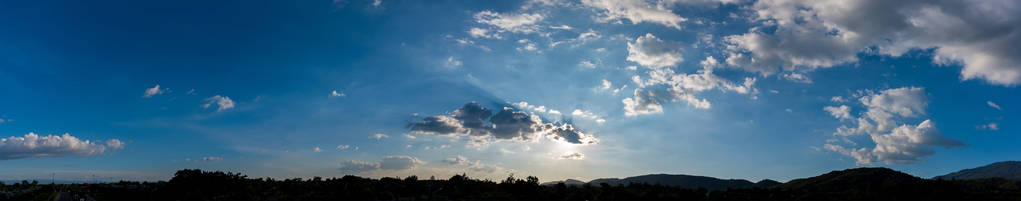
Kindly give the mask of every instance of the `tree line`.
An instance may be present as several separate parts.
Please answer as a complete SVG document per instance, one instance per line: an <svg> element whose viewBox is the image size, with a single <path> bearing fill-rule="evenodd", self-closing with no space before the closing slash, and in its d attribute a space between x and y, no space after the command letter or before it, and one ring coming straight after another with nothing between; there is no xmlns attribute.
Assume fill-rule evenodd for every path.
<svg viewBox="0 0 1021 201"><path fill-rule="evenodd" d="M464 174L455 175L447 179L420 179L415 176L400 178L387 177L376 179L348 176L337 178L286 179L280 180L269 178L250 178L238 173L187 169L178 171L170 181L148 182L122 181L113 183L83 184L42 184L26 181L10 184L0 184L0 200L53 200L56 192L70 192L86 194L100 201L128 201L147 200L170 201L220 200L282 201L299 200L519 200L555 200L559 201L606 200L689 200L693 201L798 200L1021 200L1021 191L1017 181L998 179L970 180L925 180L921 182L882 182L877 184L853 185L831 188L822 188L815 186L792 188L777 187L765 188L749 188L718 190L696 189L641 183L611 185L605 184L566 185L562 183L554 185L539 185L539 179L533 176L518 179L512 175L503 180L497 181L471 178Z"/></svg>

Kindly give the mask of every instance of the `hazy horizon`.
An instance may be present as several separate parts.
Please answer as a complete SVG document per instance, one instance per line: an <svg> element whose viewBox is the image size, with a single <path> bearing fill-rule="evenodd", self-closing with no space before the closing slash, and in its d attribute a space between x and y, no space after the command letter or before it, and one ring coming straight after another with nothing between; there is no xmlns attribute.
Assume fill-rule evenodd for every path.
<svg viewBox="0 0 1021 201"><path fill-rule="evenodd" d="M404 1L400 0L228 1L116 1L96 2L29 1L0 2L0 90L0 180L87 180L107 178L140 181L168 180L179 169L219 170L245 174L252 178L386 177L448 178L455 174L497 180L509 176L536 176L543 182L570 179L620 178L649 174L685 174L730 179L787 181L855 167L885 167L926 178L1001 161L1021 160L1021 136L1017 127L1021 105L1021 2L1005 0L971 1L649 0Z"/></svg>

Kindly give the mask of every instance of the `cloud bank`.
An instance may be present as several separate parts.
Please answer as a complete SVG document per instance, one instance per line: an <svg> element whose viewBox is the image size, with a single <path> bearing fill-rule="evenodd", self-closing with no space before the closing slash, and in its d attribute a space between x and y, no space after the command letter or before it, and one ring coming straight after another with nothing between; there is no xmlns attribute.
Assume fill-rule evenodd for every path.
<svg viewBox="0 0 1021 201"><path fill-rule="evenodd" d="M105 144L95 142L87 140L83 140L65 133L59 136L55 135L40 136L31 132L21 137L13 136L6 138L0 138L0 160L8 160L26 158L59 157L87 157L102 154L109 149L123 149L124 143L117 139L113 139L107 140Z"/></svg>

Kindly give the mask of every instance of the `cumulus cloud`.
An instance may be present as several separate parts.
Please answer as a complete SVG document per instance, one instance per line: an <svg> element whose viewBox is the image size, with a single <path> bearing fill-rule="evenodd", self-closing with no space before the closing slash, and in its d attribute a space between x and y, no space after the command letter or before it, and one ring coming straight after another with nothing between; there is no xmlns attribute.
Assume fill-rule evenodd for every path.
<svg viewBox="0 0 1021 201"><path fill-rule="evenodd" d="M840 120L851 119L852 117L850 113L851 108L846 105L840 105L839 107L829 106L824 107L823 109L828 112L830 113L830 115Z"/></svg>
<svg viewBox="0 0 1021 201"><path fill-rule="evenodd" d="M649 70L649 78L643 81L638 75L632 78L640 86L635 91L634 97L623 99L627 116L632 116L644 114L661 113L663 109L659 101L683 101L696 108L703 109L708 109L712 106L706 99L697 97L697 94L707 90L716 89L727 91L732 91L742 94L751 94L753 99L757 98L758 90L752 86L756 83L756 78L746 78L742 84L733 83L713 74L713 68L704 68L693 74L675 73L672 69L666 68Z"/></svg>
<svg viewBox="0 0 1021 201"><path fill-rule="evenodd" d="M472 142L483 142L487 138L502 140L533 141L542 137L547 137L554 140L578 144L594 144L598 141L593 137L575 129L571 125L564 123L544 123L539 116L516 110L514 108L506 107L496 113L472 101L456 110L450 115L443 115L426 117L419 121L410 123L407 127L413 132L421 134L428 134L454 136L468 136L473 138ZM525 101L517 104L527 106Z"/></svg>
<svg viewBox="0 0 1021 201"><path fill-rule="evenodd" d="M609 81L605 79L603 79L599 88L601 90L608 90L612 88L612 83Z"/></svg>
<svg viewBox="0 0 1021 201"><path fill-rule="evenodd" d="M499 32L530 33L538 32L539 27L535 24L544 19L543 15L537 13L529 14L526 13L516 14L499 13L486 10L488 11L477 12L474 16L476 22L493 26L497 28ZM475 30L471 30L472 34L474 35Z"/></svg>
<svg viewBox="0 0 1021 201"><path fill-rule="evenodd" d="M215 95L215 96L205 99L206 103L203 106L203 108L207 108L212 107L214 103L217 107L217 112L236 107L235 106L235 103L228 97L219 95Z"/></svg>
<svg viewBox="0 0 1021 201"><path fill-rule="evenodd" d="M88 140L83 140L65 133L59 136L54 135L40 136L31 132L23 136L13 136L5 138L0 138L0 160L8 160L24 158L63 157L84 157L102 154L109 149L123 149L124 143L116 139L107 140L106 145Z"/></svg>
<svg viewBox="0 0 1021 201"><path fill-rule="evenodd" d="M162 94L166 92L166 89L161 89L159 84L158 86L158 84L151 88L147 88L144 93L142 97L144 98L148 98L152 97L156 95Z"/></svg>
<svg viewBox="0 0 1021 201"><path fill-rule="evenodd" d="M491 34L489 30L487 29L473 27L469 29L468 33L471 37L478 38L501 38L500 36L495 34ZM462 42L462 44L466 43L468 42Z"/></svg>
<svg viewBox="0 0 1021 201"><path fill-rule="evenodd" d="M377 162L367 162L354 160L341 162L340 165L341 166L340 170L344 173L348 173L355 174L363 172L382 170L404 170L416 168L417 166L427 164L415 157L407 156L385 156L383 159Z"/></svg>
<svg viewBox="0 0 1021 201"><path fill-rule="evenodd" d="M681 53L682 49L682 45L671 42L664 41L649 33L638 38L633 42L628 42L628 55L625 60L638 63L640 65L651 68L658 68L675 65L683 60Z"/></svg>
<svg viewBox="0 0 1021 201"><path fill-rule="evenodd" d="M322 152L322 149L319 147L314 147L313 150L313 152Z"/></svg>
<svg viewBox="0 0 1021 201"><path fill-rule="evenodd" d="M904 87L884 90L877 93L867 92L858 100L868 109L852 123L855 127L842 126L833 134L834 138L829 140L824 146L826 149L855 158L858 164L871 164L879 162L890 164L899 164L916 162L927 156L934 154L933 147L940 147L949 148L963 146L962 142L944 137L938 130L933 122L927 118L917 125L901 123L904 121L918 118L924 115L928 100L923 88L913 87ZM865 147L845 147L858 145L848 137L867 135L869 140L875 145L871 148ZM842 107L837 108L838 114L831 112L834 116L843 116ZM836 144L842 141L845 145Z"/></svg>
<svg viewBox="0 0 1021 201"><path fill-rule="evenodd" d="M850 2L839 0L762 0L749 7L764 25L741 35L727 36L729 54L728 64L766 75L780 71L807 71L857 61L857 53L864 52L898 57L911 50L932 50L934 63L941 65L964 65L960 73L963 80L982 79L990 83L1004 85L1015 85L1021 82L1021 60L1015 56L1021 54L1021 2L1005 0L977 1L954 0L938 1L901 1L867 0Z"/></svg>
<svg viewBox="0 0 1021 201"><path fill-rule="evenodd" d="M993 108L998 110L1002 110L1002 108L997 104L991 101L987 101L987 105L988 105Z"/></svg>
<svg viewBox="0 0 1021 201"><path fill-rule="evenodd" d="M335 147L340 150L345 150L350 148L352 146L348 145L339 145Z"/></svg>
<svg viewBox="0 0 1021 201"><path fill-rule="evenodd" d="M625 116L634 116L641 115L662 113L663 109L662 105L660 104L658 100L661 99L659 95L656 91L646 91L640 88L634 90L634 94L633 97L623 99L622 101L625 105Z"/></svg>
<svg viewBox="0 0 1021 201"><path fill-rule="evenodd" d="M125 144L125 143L117 139L109 139L111 140L107 140L106 143L107 147L114 149L122 149Z"/></svg>
<svg viewBox="0 0 1021 201"><path fill-rule="evenodd" d="M611 22L622 23L623 18L634 24L646 22L654 23L677 29L681 29L680 23L688 20L675 14L661 1L657 4L650 4L650 2L643 0L581 0L583 5L599 10L599 21L606 22Z"/></svg>

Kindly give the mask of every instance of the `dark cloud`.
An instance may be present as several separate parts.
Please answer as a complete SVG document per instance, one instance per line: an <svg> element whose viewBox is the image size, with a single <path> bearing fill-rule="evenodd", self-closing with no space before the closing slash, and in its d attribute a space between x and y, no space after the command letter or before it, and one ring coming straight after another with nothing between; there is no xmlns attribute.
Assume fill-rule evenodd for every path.
<svg viewBox="0 0 1021 201"><path fill-rule="evenodd" d="M490 137L502 140L514 140L529 141L545 136L554 140L577 144L593 144L598 141L593 137L575 129L572 125L564 123L544 123L542 119L537 116L509 107L505 107L494 115L492 111L477 103L473 102L466 104L449 115L431 116L424 118L420 121L410 123L407 127L413 132L423 134L446 135L465 135L479 138Z"/></svg>
<svg viewBox="0 0 1021 201"><path fill-rule="evenodd" d="M524 140L529 140L533 138L534 134L541 130L543 125L540 119L536 116L530 115L521 111L514 111L510 108L505 108L505 109L496 114L489 121L493 124L492 135L498 139L514 139L518 138Z"/></svg>

